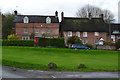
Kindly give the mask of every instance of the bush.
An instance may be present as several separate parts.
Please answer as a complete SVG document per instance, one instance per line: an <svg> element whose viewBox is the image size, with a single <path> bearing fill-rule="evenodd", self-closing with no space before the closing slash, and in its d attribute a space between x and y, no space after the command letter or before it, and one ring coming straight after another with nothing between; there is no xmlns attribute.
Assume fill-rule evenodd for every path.
<svg viewBox="0 0 120 80"><path fill-rule="evenodd" d="M64 43L64 38L40 38L39 41L39 46L47 47L47 46L60 47L64 47L65 46Z"/></svg>
<svg viewBox="0 0 120 80"><path fill-rule="evenodd" d="M8 40L18 40L19 38L13 34L9 34L11 35L8 35Z"/></svg>
<svg viewBox="0 0 120 80"><path fill-rule="evenodd" d="M105 42L104 40L104 45L111 45L113 43L110 41L106 40Z"/></svg>
<svg viewBox="0 0 120 80"><path fill-rule="evenodd" d="M2 40L2 46L34 46L34 41L32 40Z"/></svg>
<svg viewBox="0 0 120 80"><path fill-rule="evenodd" d="M48 64L48 68L51 69L56 69L57 67L58 66L54 63L52 62Z"/></svg>
<svg viewBox="0 0 120 80"><path fill-rule="evenodd" d="M78 38L80 37L74 36L70 37L69 37L67 41L67 44L82 44L82 41Z"/></svg>
<svg viewBox="0 0 120 80"><path fill-rule="evenodd" d="M92 48L94 47L90 44L84 44L84 46L91 48Z"/></svg>
<svg viewBox="0 0 120 80"><path fill-rule="evenodd" d="M116 47L117 49L120 48L120 41L117 41L116 43Z"/></svg>

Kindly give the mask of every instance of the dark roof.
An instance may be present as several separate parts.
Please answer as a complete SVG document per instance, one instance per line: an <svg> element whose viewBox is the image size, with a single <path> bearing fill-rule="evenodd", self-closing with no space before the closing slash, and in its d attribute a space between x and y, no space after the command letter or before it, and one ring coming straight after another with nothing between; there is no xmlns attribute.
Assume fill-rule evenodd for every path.
<svg viewBox="0 0 120 80"><path fill-rule="evenodd" d="M63 21L60 23L60 31L77 31L86 32L84 31L89 32L106 32L107 30L107 26L106 25L108 24L104 24L106 23L102 20L104 19L98 18L93 18L90 20L87 18L82 18L68 17L64 17Z"/></svg>
<svg viewBox="0 0 120 80"><path fill-rule="evenodd" d="M17 23L23 23L23 20L25 16L27 16L29 19L29 23L46 23L46 18L49 17L51 18L51 22L54 23L59 23L59 21L58 17L54 16L49 16L37 15L17 15L16 17L15 15L14 22Z"/></svg>
<svg viewBox="0 0 120 80"><path fill-rule="evenodd" d="M119 33L120 35L120 24L118 24L112 23L111 26L111 33L113 34L114 31L119 31L118 35Z"/></svg>

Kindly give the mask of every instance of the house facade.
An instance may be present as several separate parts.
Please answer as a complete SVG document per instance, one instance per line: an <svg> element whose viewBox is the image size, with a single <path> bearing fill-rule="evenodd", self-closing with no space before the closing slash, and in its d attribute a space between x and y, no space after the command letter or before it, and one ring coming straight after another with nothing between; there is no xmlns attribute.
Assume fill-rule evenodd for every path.
<svg viewBox="0 0 120 80"><path fill-rule="evenodd" d="M111 39L114 44L116 41L120 41L120 24L118 24L112 23L114 24L110 24L111 30Z"/></svg>
<svg viewBox="0 0 120 80"><path fill-rule="evenodd" d="M120 24L117 24L113 23L109 24L105 23L103 17L104 19L104 15L102 14L99 15L99 18L92 18L91 12L90 14L89 12L88 18L84 18L68 17L64 17L64 13L63 12L61 13L62 17L61 18L62 20L60 24L60 36L65 38L65 43L69 37L73 36L77 36L82 40L83 44L101 45L103 45L103 42L106 41L112 41L114 44L115 42L120 40Z"/></svg>
<svg viewBox="0 0 120 80"><path fill-rule="evenodd" d="M14 21L15 25L15 31L16 35L20 38L18 39L27 40L34 38L44 37L49 38L55 38L59 37L59 25L58 12L56 11L54 16L48 16L50 15L45 16L41 15L17 15L17 11L15 11L15 17Z"/></svg>
<svg viewBox="0 0 120 80"><path fill-rule="evenodd" d="M107 35L108 35L107 31L108 33L108 27L106 23L104 22L103 17L104 16L100 16L100 18L92 18L89 14L89 17L87 18L81 18L69 17L65 17L61 16L63 17L61 22L60 25L60 31L61 37L64 37L66 42L68 38L68 37L75 36L77 36L82 40L83 44L91 44L93 45L98 44L102 45L104 43L102 42L108 39Z"/></svg>
<svg viewBox="0 0 120 80"><path fill-rule="evenodd" d="M14 18L15 26L15 34L20 38L18 39L26 40L38 38L42 37L49 38L53 38L64 37L65 39L65 43L67 43L67 39L72 36L77 36L82 40L83 44L102 45L103 45L103 42L107 40L112 41L114 43L119 40L120 40L120 24L106 24L103 19L104 17L104 15L102 14L99 15L99 18L93 18L91 14L92 13L89 13L88 18L84 18L70 17L64 17L64 13L62 11L61 16L61 22L59 22L58 13L57 11L56 11L54 16L32 15L17 15L17 11L15 11L15 20Z"/></svg>

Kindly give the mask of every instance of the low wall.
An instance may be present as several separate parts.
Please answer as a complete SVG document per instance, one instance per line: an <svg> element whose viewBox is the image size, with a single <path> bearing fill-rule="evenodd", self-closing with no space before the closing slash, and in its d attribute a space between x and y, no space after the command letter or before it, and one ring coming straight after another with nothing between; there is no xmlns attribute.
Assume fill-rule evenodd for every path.
<svg viewBox="0 0 120 80"><path fill-rule="evenodd" d="M103 45L97 45L96 47L97 49L110 50L116 50L116 46Z"/></svg>

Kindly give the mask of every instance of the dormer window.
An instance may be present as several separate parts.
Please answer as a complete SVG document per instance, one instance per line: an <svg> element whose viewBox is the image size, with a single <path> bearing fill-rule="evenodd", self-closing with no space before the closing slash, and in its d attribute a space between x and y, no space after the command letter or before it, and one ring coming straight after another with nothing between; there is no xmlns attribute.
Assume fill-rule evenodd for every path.
<svg viewBox="0 0 120 80"><path fill-rule="evenodd" d="M51 23L51 18L49 17L46 18L46 23Z"/></svg>
<svg viewBox="0 0 120 80"><path fill-rule="evenodd" d="M25 16L23 21L25 22L23 23L28 23L29 22L29 18L26 16Z"/></svg>
<svg viewBox="0 0 120 80"><path fill-rule="evenodd" d="M118 34L120 32L118 30L114 30L113 33L114 34Z"/></svg>

